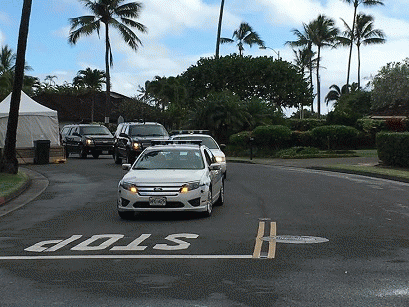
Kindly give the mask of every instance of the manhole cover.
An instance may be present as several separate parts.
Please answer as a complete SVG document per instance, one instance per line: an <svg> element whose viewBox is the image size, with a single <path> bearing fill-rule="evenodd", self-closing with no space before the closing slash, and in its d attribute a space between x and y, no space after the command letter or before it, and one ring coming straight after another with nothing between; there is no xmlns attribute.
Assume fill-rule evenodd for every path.
<svg viewBox="0 0 409 307"><path fill-rule="evenodd" d="M274 240L277 242L281 243L298 244L306 244L321 243L328 242L329 240L325 238L308 236L301 236L283 235L279 235L281 236L269 237L262 237L261 239L264 241L270 241Z"/></svg>

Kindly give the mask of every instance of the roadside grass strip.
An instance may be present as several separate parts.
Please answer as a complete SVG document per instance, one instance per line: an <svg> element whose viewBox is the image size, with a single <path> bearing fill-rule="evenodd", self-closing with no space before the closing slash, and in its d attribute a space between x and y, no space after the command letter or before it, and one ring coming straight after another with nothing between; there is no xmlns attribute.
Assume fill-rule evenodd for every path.
<svg viewBox="0 0 409 307"><path fill-rule="evenodd" d="M1 200L5 200L9 195L12 195L18 191L29 179L29 177L23 172L19 172L16 174L14 174L0 173L0 202L1 204Z"/></svg>

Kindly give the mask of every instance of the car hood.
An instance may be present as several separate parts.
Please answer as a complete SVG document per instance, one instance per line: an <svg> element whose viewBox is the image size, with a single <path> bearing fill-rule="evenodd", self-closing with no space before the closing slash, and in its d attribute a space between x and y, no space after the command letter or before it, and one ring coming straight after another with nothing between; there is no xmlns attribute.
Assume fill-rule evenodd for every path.
<svg viewBox="0 0 409 307"><path fill-rule="evenodd" d="M113 139L113 136L107 135L83 135L87 138L103 139Z"/></svg>
<svg viewBox="0 0 409 307"><path fill-rule="evenodd" d="M163 140L165 139L166 140L170 138L166 136L151 136L141 137L136 136L131 138L135 141L143 141L148 140L146 141L157 140Z"/></svg>
<svg viewBox="0 0 409 307"><path fill-rule="evenodd" d="M181 184L196 181L200 181L205 171L204 169L200 170L131 170L123 177L123 181L136 184L170 184Z"/></svg>

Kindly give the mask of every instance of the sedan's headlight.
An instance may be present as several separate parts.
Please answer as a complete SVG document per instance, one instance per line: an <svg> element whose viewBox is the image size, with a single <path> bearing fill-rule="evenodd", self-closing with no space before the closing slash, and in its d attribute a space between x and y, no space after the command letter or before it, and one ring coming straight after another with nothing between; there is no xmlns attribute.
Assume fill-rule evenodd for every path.
<svg viewBox="0 0 409 307"><path fill-rule="evenodd" d="M133 142L132 144L132 148L135 150L137 150L141 148L141 144L136 142Z"/></svg>
<svg viewBox="0 0 409 307"><path fill-rule="evenodd" d="M120 186L124 189L136 194L138 191L137 187L134 184L122 181L120 182Z"/></svg>
<svg viewBox="0 0 409 307"><path fill-rule="evenodd" d="M218 163L225 162L225 158L226 157L218 156L217 155L216 160Z"/></svg>
<svg viewBox="0 0 409 307"><path fill-rule="evenodd" d="M86 145L91 146L89 145L94 145L94 140L90 139L86 139L85 141Z"/></svg>
<svg viewBox="0 0 409 307"><path fill-rule="evenodd" d="M179 189L180 193L186 193L188 192L199 188L200 184L199 182L192 182L190 183L185 184Z"/></svg>

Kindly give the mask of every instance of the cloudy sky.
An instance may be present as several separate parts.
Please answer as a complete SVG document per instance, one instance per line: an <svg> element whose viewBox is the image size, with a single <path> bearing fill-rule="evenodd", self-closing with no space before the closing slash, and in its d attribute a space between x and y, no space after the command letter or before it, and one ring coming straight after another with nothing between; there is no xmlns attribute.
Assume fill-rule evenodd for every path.
<svg viewBox="0 0 409 307"><path fill-rule="evenodd" d="M138 34L143 44L136 53L122 42L115 32L111 32L114 62L112 72L112 90L131 97L137 95L139 87L156 76L166 77L178 75L194 64L202 57L214 56L220 0L142 0L143 8L139 21L148 28L148 34ZM57 76L56 83L71 82L79 70L89 67L104 70L104 40L96 35L81 38L75 46L68 45L69 18L81 16L88 14L79 0L34 0L32 7L26 61L33 69L29 74L39 78L43 82L47 75ZM284 43L295 39L291 29L302 29L302 23L308 23L320 14L333 18L340 29L344 30L341 18L352 24L353 7L341 0L225 0L225 11L223 19L222 37L231 37L234 30L243 22L248 22L264 41L266 46L272 49L260 50L256 47L245 47L245 55L276 57L279 53L283 60L292 62L294 58L293 51ZM384 6L370 7L360 6L359 11L374 16L376 28L384 30L387 40L387 44L362 47L361 85L365 83L387 63L400 61L409 56L409 18L406 14L409 0L384 0ZM346 83L346 73L348 53L348 48L326 49L322 51L322 101L330 85L335 84L341 86ZM16 52L17 46L17 39L23 0L1 0L0 13L0 46L7 45ZM235 45L221 45L220 52L221 56L237 52ZM354 53L351 71L351 82L356 81L357 69L356 53ZM322 102L323 113L329 111Z"/></svg>

